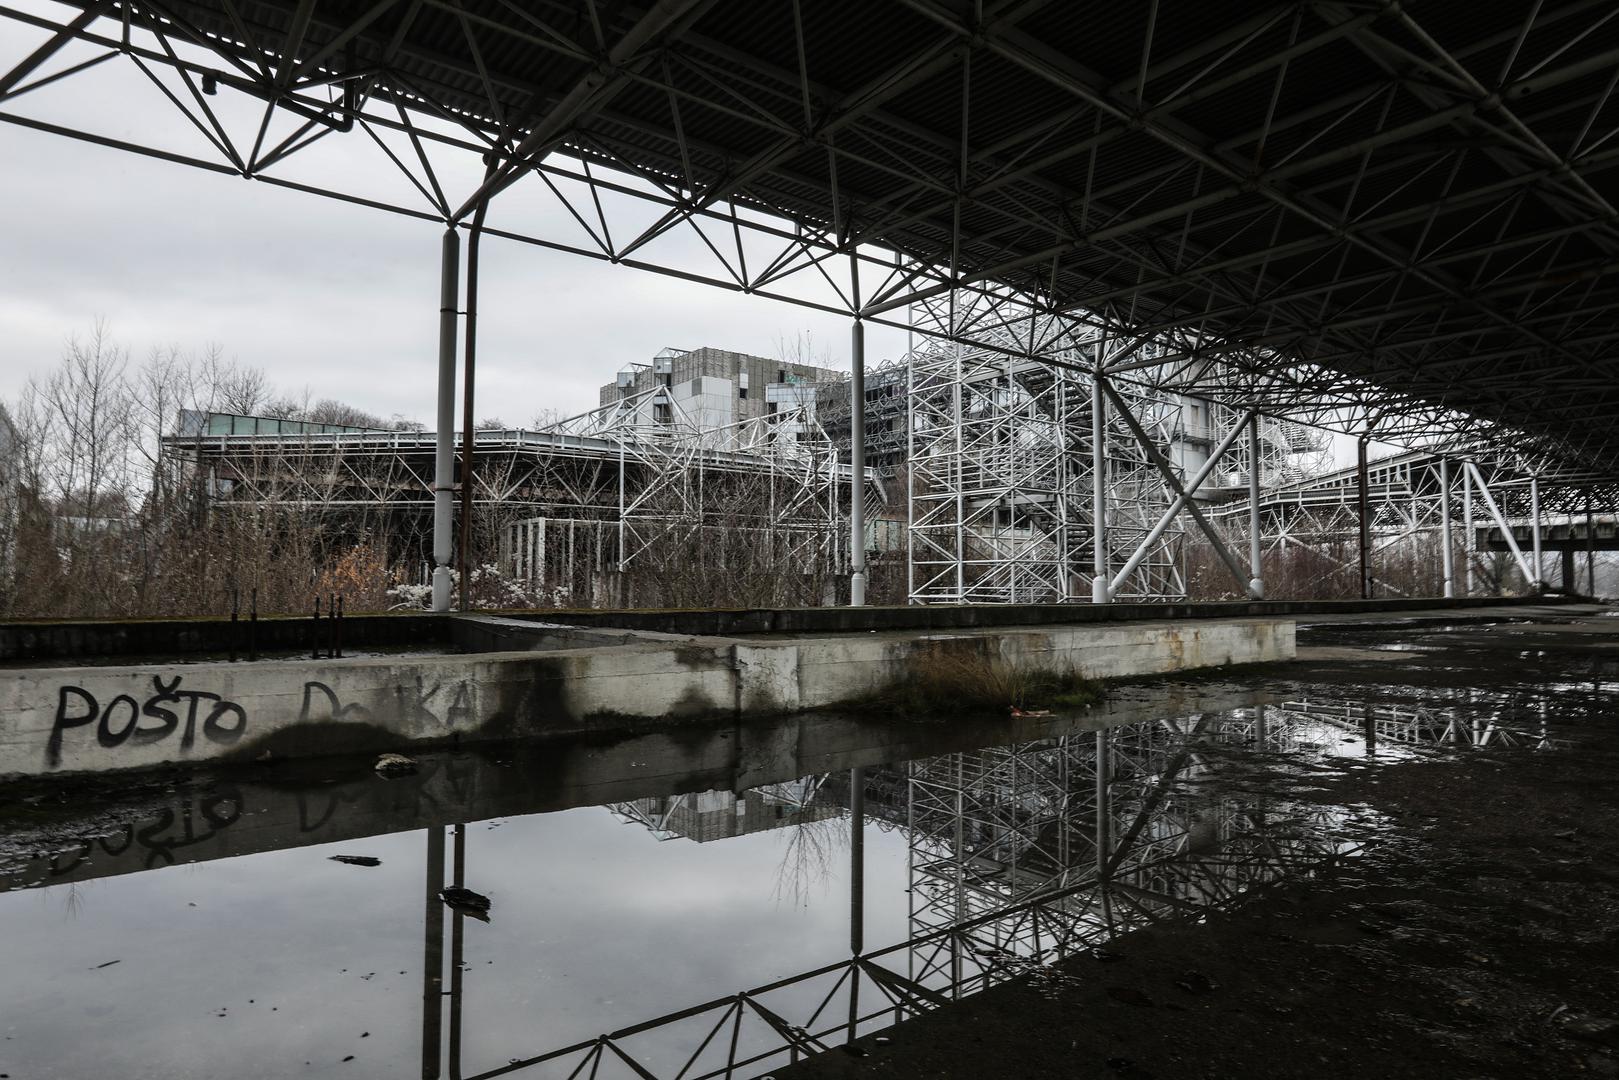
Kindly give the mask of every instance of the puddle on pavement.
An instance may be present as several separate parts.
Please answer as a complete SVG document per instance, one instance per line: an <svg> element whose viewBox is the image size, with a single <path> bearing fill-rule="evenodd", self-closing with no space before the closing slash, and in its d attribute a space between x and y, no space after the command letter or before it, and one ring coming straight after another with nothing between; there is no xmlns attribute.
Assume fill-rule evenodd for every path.
<svg viewBox="0 0 1619 1080"><path fill-rule="evenodd" d="M38 793L0 806L0 1073L23 1078L285 1076L751 1077L900 1020L1163 919L1195 919L1277 881L1309 877L1366 849L1388 826L1373 808L1311 800L1322 778L1415 756L1480 751L1541 752L1559 746L1560 721L1612 689L1599 678L1547 678L1556 693L1422 689L1345 693L1281 682L1250 685L1237 708L1168 714L1143 704L1024 724L886 726L821 716L772 727L423 756L416 775L385 781L354 760L173 781L100 814ZM487 923L438 898L443 887L464 886L491 899Z"/></svg>

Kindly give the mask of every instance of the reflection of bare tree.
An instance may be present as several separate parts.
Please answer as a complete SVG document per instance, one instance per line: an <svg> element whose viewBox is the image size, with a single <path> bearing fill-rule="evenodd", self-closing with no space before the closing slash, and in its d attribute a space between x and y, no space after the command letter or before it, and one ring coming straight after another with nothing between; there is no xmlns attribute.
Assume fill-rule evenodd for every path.
<svg viewBox="0 0 1619 1080"><path fill-rule="evenodd" d="M776 885L771 896L778 904L787 903L795 907L807 906L818 885L824 887L830 881L835 866L849 847L849 815L841 815L837 817L801 821L785 829L777 830L783 841L782 853L776 871Z"/></svg>
<svg viewBox="0 0 1619 1080"><path fill-rule="evenodd" d="M81 883L71 882L66 885L63 901L63 922L75 921L80 915L84 907L84 897Z"/></svg>

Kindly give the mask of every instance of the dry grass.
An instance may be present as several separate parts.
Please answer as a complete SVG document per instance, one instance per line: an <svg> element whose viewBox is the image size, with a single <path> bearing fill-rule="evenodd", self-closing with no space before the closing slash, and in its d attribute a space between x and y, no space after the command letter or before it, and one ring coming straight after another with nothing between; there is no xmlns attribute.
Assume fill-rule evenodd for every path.
<svg viewBox="0 0 1619 1080"><path fill-rule="evenodd" d="M919 719L928 719L1020 709L1075 710L1099 703L1105 696L1103 685L1072 670L1050 671L1012 662L972 642L931 647L913 655L903 678L883 691L844 703L844 709Z"/></svg>

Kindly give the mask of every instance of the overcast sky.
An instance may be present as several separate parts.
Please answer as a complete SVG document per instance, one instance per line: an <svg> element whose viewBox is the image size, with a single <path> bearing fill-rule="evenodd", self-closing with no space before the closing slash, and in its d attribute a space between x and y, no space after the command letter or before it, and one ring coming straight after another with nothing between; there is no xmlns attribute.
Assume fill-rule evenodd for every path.
<svg viewBox="0 0 1619 1080"><path fill-rule="evenodd" d="M373 412L431 420L436 367L439 225L0 123L0 397L12 398L29 372L56 362L66 338L105 318L115 339L138 355L171 344L194 351L216 342L233 358L265 369L279 388L342 399ZM807 332L830 365L848 368L848 321L805 309L507 241L484 241L479 324L479 414L523 423L542 410L579 411L596 405L596 389L629 361L646 361L663 346L711 346L775 356L781 341ZM127 61L116 60L5 104L6 110L203 155L208 147ZM342 188L385 191L403 201L413 195L362 133L324 139L301 168ZM0 72L33 47L43 35L0 21ZM258 108L223 89L213 104L251 129ZM868 337L869 361L903 350L903 334L876 328ZM451 201L459 204L477 176L441 160ZM94 54L66 51L46 72ZM699 246L689 233L670 245Z"/></svg>

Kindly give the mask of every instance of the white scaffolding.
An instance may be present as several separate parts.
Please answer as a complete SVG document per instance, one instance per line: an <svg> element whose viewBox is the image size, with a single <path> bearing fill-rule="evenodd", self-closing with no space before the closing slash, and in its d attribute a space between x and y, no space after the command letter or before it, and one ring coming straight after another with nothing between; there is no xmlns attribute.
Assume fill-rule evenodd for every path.
<svg viewBox="0 0 1619 1080"><path fill-rule="evenodd" d="M1107 497L1101 534L1106 566L1120 566L1143 545L1147 551L1114 596L1131 599L1166 599L1185 596L1179 557L1179 528L1153 529L1171 499L1144 443L1115 410L1105 410L1104 453L1094 455L1095 383L1079 369L1079 348L1050 349L1034 355L1008 338L1001 349L932 341L905 357L909 598L914 603L1028 603L1090 600L1097 539L1094 497L1098 463ZM1156 452L1165 459L1178 439L1181 408L1173 394L1118 388ZM929 319L960 318L956 313L929 312Z"/></svg>
<svg viewBox="0 0 1619 1080"><path fill-rule="evenodd" d="M730 543L764 544L790 562L845 566L849 552L838 529L853 474L837 460L835 449L809 409L799 407L723 425L703 425L665 388L660 386L542 428L550 435L603 441L619 461L615 514L617 569L622 572L652 548L676 538L701 538L712 551Z"/></svg>
<svg viewBox="0 0 1619 1080"><path fill-rule="evenodd" d="M534 604L557 605L659 602L671 600L664 571L675 566L714 602L743 602L733 593L739 580L781 579L765 599L801 603L822 599L823 583L848 569L849 546L845 528L852 473L808 407L722 425L702 425L662 386L535 430L487 430L474 432L473 502L486 547L480 561L493 561ZM431 509L434 432L265 430L254 424L243 434L205 434L203 429L165 439L165 451L183 456L197 468L221 509L247 505L323 515L337 532L386 536L403 559L419 551Z"/></svg>

